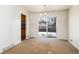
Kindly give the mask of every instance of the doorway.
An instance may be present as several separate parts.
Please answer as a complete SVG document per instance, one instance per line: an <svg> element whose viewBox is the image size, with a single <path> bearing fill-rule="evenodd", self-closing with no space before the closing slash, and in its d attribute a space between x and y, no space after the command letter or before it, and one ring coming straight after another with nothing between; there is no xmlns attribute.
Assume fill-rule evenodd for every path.
<svg viewBox="0 0 79 59"><path fill-rule="evenodd" d="M39 22L39 37L45 37L52 38L56 38L56 17L50 16L41 16Z"/></svg>
<svg viewBox="0 0 79 59"><path fill-rule="evenodd" d="M21 15L21 40L25 40L26 38L26 15L22 14Z"/></svg>

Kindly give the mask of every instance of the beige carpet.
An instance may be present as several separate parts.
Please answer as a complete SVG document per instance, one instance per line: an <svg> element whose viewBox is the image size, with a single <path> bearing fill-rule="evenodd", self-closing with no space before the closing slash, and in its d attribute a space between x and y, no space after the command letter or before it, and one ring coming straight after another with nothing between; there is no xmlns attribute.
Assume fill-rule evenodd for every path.
<svg viewBox="0 0 79 59"><path fill-rule="evenodd" d="M4 54L72 54L79 53L79 51L72 46L71 44L66 41L60 40L54 40L56 39L47 41L43 40L43 42L41 38L40 40L38 39L31 39L29 40L25 40L21 43L19 44L15 47L11 49L10 49L3 53Z"/></svg>

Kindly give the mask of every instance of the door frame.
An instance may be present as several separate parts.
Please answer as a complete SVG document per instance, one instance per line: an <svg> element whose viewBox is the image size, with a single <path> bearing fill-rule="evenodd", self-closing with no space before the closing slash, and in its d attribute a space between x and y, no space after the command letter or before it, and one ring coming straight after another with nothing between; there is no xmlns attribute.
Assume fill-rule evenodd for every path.
<svg viewBox="0 0 79 59"><path fill-rule="evenodd" d="M46 23L46 37L41 37L41 38L49 38L47 36L48 35L48 27L47 27L48 26L48 23ZM52 38L57 38L57 17L56 16L53 16L54 18L56 18L55 20L56 20L56 37L52 37ZM40 17L38 21L38 34L39 34L39 21L40 21ZM47 17L47 16L44 16L44 17ZM39 37L40 37L40 36ZM50 38L50 37L49 37Z"/></svg>

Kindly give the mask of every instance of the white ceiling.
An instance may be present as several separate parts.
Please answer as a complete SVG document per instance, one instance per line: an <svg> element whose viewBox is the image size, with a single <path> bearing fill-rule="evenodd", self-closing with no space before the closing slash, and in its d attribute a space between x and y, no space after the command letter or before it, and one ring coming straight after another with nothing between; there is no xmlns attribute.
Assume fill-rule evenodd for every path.
<svg viewBox="0 0 79 59"><path fill-rule="evenodd" d="M71 7L70 5L25 5L24 7L28 10L26 11L33 12L39 12L48 11L52 11L63 10L67 9ZM45 6L47 7L44 7Z"/></svg>

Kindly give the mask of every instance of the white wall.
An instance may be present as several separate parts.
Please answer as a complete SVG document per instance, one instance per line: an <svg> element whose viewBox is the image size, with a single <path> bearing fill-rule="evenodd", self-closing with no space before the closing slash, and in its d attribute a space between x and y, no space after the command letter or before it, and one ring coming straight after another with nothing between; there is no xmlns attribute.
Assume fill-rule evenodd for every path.
<svg viewBox="0 0 79 59"><path fill-rule="evenodd" d="M62 11L49 12L48 15L57 17L57 38L60 39L67 39L68 38L67 33L68 35L68 11L66 10ZM30 29L30 36L33 37L39 37L38 34L38 22L40 15L39 17L39 13L30 13L29 15L30 27L29 25Z"/></svg>
<svg viewBox="0 0 79 59"><path fill-rule="evenodd" d="M21 13L25 13L24 9L25 11L25 9L21 8L20 6L9 6L5 5L7 6L0 6L0 54L2 51L2 49L6 47L12 45L10 44L15 44L15 45L21 42ZM29 36L29 31L28 34ZM28 25L26 26L28 27ZM28 28L27 29L28 32Z"/></svg>
<svg viewBox="0 0 79 59"><path fill-rule="evenodd" d="M20 18L16 18L20 16L19 15L17 12L17 7L13 6L0 6L0 50L8 46L11 44L15 43L15 40L13 36L12 27L15 20L16 20L17 24L18 24L17 20ZM20 35L16 34L16 37L18 35L18 38L19 36ZM18 31L17 25L14 26L17 28ZM16 39L17 40L18 39L19 42L20 38L19 38ZM15 24L16 24L16 23L15 22ZM1 52L2 51L0 51L0 52Z"/></svg>
<svg viewBox="0 0 79 59"><path fill-rule="evenodd" d="M38 26L39 14L31 13L29 15L29 28L30 32L29 30L30 34L30 37L38 37Z"/></svg>
<svg viewBox="0 0 79 59"><path fill-rule="evenodd" d="M69 41L77 48L79 49L79 6L72 6L72 8L70 8L70 10L69 10L69 39L70 39ZM72 40L72 41L71 40Z"/></svg>
<svg viewBox="0 0 79 59"><path fill-rule="evenodd" d="M21 42L21 13L26 15L26 39L30 38L29 37L29 20L28 16L29 18L28 13L25 8L21 7L22 6L17 6L16 9L17 12L15 12L15 16L16 16L14 20L12 22L12 37L11 38L15 39L14 42L15 40L15 44L17 44Z"/></svg>

